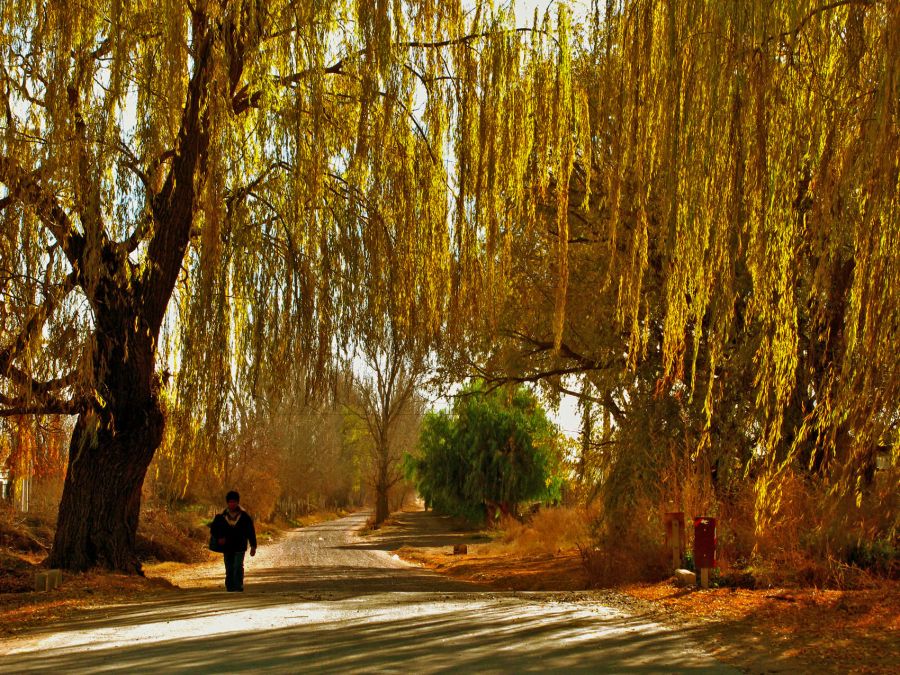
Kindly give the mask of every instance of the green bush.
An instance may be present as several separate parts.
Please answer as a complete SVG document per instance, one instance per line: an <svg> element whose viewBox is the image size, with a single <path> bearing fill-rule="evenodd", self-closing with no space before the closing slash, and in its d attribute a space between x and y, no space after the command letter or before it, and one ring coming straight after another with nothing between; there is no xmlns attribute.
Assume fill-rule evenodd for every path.
<svg viewBox="0 0 900 675"><path fill-rule="evenodd" d="M563 484L560 468L559 430L551 423L534 395L525 388L486 391L481 383L474 383L457 396L451 412L431 412L424 418L419 445L419 457L407 456L404 461L407 477L414 482L427 505L439 511L476 520L488 517L498 518L503 514L515 514L520 503L527 500L537 500L547 503L559 502Z"/></svg>
<svg viewBox="0 0 900 675"><path fill-rule="evenodd" d="M845 557L847 563L887 578L900 578L900 548L896 543L883 538L870 542L858 542L849 548Z"/></svg>

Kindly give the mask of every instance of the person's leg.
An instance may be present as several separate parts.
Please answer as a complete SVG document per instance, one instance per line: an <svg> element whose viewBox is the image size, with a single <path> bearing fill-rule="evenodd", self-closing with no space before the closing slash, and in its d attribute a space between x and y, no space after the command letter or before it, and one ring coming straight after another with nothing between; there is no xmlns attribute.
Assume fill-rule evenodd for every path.
<svg viewBox="0 0 900 675"><path fill-rule="evenodd" d="M229 552L225 552L223 555L226 575L225 580L226 591L232 591L236 588L235 583L235 553Z"/></svg>
<svg viewBox="0 0 900 675"><path fill-rule="evenodd" d="M233 590L238 591L243 591L244 569L244 565L245 551L234 552L233 575Z"/></svg>

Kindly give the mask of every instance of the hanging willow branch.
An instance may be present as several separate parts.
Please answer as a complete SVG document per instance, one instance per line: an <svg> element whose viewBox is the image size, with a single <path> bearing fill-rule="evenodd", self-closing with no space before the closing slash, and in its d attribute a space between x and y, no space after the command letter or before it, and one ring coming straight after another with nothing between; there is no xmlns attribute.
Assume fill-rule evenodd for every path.
<svg viewBox="0 0 900 675"><path fill-rule="evenodd" d="M503 336L507 323L551 346L556 360L584 353L592 363L661 364L659 392L685 387L701 394L709 426L738 343L752 355L752 399L760 421L759 454L774 477L811 442L820 471L849 486L876 444L898 448L895 425L900 389L895 340L900 312L898 132L900 4L888 2L622 0L597 3L590 26L577 28L564 5L522 27L482 3L469 15L460 2L261 2L238 0L49 3L20 0L2 4L0 42L5 118L0 134L0 253L28 274L3 286L4 303L22 310L40 304L38 286L24 279L77 277L78 288L16 356L16 367L37 382L51 382L78 368L86 391L108 375L108 358L149 349L149 370L173 370L172 405L185 442L166 451L203 454L238 412L268 414L298 389L309 393L329 383L335 361L361 339L383 340L387 326L431 349L448 353L480 335ZM1 346L13 343L21 325L4 320ZM7 376L1 392L11 400L24 392ZM93 347L110 334L121 335L101 351ZM66 260L45 255L55 245Z"/></svg>

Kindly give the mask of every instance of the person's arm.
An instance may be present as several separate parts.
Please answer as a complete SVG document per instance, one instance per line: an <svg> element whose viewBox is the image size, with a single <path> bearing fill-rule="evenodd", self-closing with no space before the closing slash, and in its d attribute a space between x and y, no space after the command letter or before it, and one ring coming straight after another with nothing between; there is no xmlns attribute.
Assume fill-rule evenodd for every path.
<svg viewBox="0 0 900 675"><path fill-rule="evenodd" d="M248 538L250 545L250 553L251 557L254 556L257 548L257 541L255 531L255 526L251 517L248 520Z"/></svg>

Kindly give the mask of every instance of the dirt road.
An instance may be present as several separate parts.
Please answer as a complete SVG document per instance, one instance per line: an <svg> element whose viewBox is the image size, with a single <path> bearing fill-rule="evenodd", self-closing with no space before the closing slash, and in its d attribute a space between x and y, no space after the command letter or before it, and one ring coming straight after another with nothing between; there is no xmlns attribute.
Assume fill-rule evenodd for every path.
<svg viewBox="0 0 900 675"><path fill-rule="evenodd" d="M245 593L224 593L220 564L187 571L175 579L184 591L148 598L143 603L92 610L79 619L0 642L0 672L102 672L155 673L355 671L374 672L561 672L736 672L710 658L670 629L605 602L556 594L493 592L481 587L454 582L401 561L380 542L356 536L366 514L357 515L292 532L276 544L261 548L256 558L248 558Z"/></svg>

